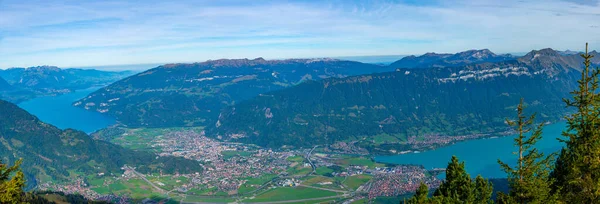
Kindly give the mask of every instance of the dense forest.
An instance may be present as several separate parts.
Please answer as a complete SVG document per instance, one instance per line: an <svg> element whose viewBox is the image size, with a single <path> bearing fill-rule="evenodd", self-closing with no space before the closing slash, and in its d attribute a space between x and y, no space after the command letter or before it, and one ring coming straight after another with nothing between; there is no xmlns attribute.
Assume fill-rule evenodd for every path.
<svg viewBox="0 0 600 204"><path fill-rule="evenodd" d="M536 125L535 120L535 115L524 115L524 105L522 101L517 108L517 116L505 121L519 134L514 138L514 143L518 150L514 155L518 158L516 164L508 164L498 160L502 168L507 174L509 189L508 193L499 193L496 199L492 200L493 187L489 181L479 176L474 179L465 171L464 163L453 156L446 169L446 177L441 186L430 196L430 191L424 183L417 189L413 197L403 202L416 204L435 203L501 203L505 204L520 203L596 203L600 202L600 145L600 98L598 77L600 76L600 67L593 68L590 60L593 56L588 53L586 45L586 53L581 55L585 59L584 63L585 67L578 82L578 88L571 92L571 98L563 100L567 107L575 111L564 118L567 120L567 128L563 133L564 138L560 140L567 145L559 152L548 155L539 152L535 145L542 137L543 124Z"/></svg>
<svg viewBox="0 0 600 204"><path fill-rule="evenodd" d="M556 122L570 110L564 109L562 98L569 97L569 92L577 87L577 79L581 73L583 61L574 59L572 55L564 56L553 50L547 49L533 52L521 58L502 62L476 64L464 66L421 69L413 69L403 68L393 72L311 81L282 90L266 93L223 110L217 122L207 128L208 135L218 135L225 139L256 144L269 147L279 147L283 145L304 146L330 144L340 141L359 140L380 135L390 135L402 142L413 136L419 137L431 135L454 136L485 134L500 134L511 130L504 127L504 119L517 107L519 99L524 97L529 111L539 113L539 121ZM364 143L366 149L385 149L382 145ZM394 149L403 151L402 146L398 144ZM382 144L387 147L393 144Z"/></svg>
<svg viewBox="0 0 600 204"><path fill-rule="evenodd" d="M256 96L262 93L286 88L308 80L318 80L323 78L338 77L389 71L393 70L392 68L358 62L329 59L307 59L267 60L259 59L225 59L189 64L169 64L157 67L116 82L91 94L75 103L75 106L112 115L121 123L130 127L150 127L203 126L213 123L222 108Z"/></svg>

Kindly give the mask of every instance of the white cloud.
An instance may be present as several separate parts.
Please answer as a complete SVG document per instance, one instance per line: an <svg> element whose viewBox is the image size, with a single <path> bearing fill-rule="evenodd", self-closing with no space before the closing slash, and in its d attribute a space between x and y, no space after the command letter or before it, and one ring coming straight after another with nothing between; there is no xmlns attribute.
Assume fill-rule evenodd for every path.
<svg viewBox="0 0 600 204"><path fill-rule="evenodd" d="M431 51L440 52L453 52L476 48L488 48L496 52L519 52L548 47L559 49L580 49L585 41L590 41L592 48L600 49L600 30L598 23L600 19L600 8L599 4L561 1L446 1L425 5L405 4L391 1L365 2L334 1L330 2L287 2L265 1L228 3L209 1L183 1L175 3L163 1L134 3L73 1L57 2L0 1L0 67L27 66L46 64L64 66L195 61L218 58L261 57L270 58L363 55L418 54Z"/></svg>

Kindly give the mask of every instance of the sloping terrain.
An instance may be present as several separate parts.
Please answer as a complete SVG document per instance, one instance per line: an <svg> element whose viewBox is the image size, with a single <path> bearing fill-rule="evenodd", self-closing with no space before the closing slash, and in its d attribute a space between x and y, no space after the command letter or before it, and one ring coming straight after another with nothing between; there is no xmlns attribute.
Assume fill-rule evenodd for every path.
<svg viewBox="0 0 600 204"><path fill-rule="evenodd" d="M270 91L278 90L295 85L303 81L389 71L394 69L386 67L356 62L330 59L301 59L279 60L266 60L260 58L252 60L245 59L229 60L218 60L189 64L169 64L146 71L116 82L91 94L87 97L73 104L76 106L112 115L121 123L127 126L134 127L145 126L149 127L194 126L205 125L214 122L222 108Z"/></svg>
<svg viewBox="0 0 600 204"><path fill-rule="evenodd" d="M405 57L391 64L390 67L397 68L418 68L441 67L449 67L464 66L469 64L473 64L489 62L498 62L510 60L515 59L515 57L509 54L499 55L496 54L487 49L480 50L470 50L453 54L449 54L427 53L418 57L413 55Z"/></svg>
<svg viewBox="0 0 600 204"><path fill-rule="evenodd" d="M79 89L83 89L100 86L104 86L123 78L134 73L130 71L114 72L106 71L79 69L61 69L57 67L47 66L38 66L40 67L20 68L12 68L5 70L0 70L0 78L4 79L10 87L5 89L0 81L0 98L16 103L36 97L40 96L61 94L70 92Z"/></svg>
<svg viewBox="0 0 600 204"><path fill-rule="evenodd" d="M421 69L400 69L395 72L384 73L308 82L286 89L263 94L257 97L228 108L222 112L217 122L209 127L208 133L226 140L252 143L269 147L279 147L283 145L304 146L331 144L340 141L367 140L376 136L392 136L398 141L405 142L433 135L446 136L460 136L487 133L498 133L506 130L504 119L513 115L520 98L525 98L529 111L539 113L541 119L547 121L558 121L566 111L562 98L569 96L569 91L576 89L576 81L579 77L583 59L575 55L563 56L552 50L547 49L539 51L535 51L517 60L453 67ZM373 142L367 142L370 149Z"/></svg>
<svg viewBox="0 0 600 204"><path fill-rule="evenodd" d="M176 157L158 157L151 153L128 150L116 145L102 141L94 140L83 132L71 129L61 130L51 125L42 122L36 117L15 105L6 101L0 100L0 159L5 163L11 163L20 158L25 159L22 168L28 178L28 185L35 186L37 181L60 180L68 178L78 173L92 174L105 173L118 173L123 165L135 166L140 172L158 172L173 173L177 172L184 173L203 171L198 162Z"/></svg>

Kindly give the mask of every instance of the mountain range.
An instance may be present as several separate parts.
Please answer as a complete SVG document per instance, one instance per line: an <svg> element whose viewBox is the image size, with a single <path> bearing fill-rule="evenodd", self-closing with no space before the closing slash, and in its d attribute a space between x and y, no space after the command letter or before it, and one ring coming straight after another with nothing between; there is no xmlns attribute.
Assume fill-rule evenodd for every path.
<svg viewBox="0 0 600 204"><path fill-rule="evenodd" d="M470 50L453 54L449 54L427 53L418 57L413 55L405 57L391 64L390 66L396 68L418 68L441 67L445 67L462 66L470 64L480 63L487 62L497 62L515 59L515 57L509 54L498 55L494 53L487 49L480 50Z"/></svg>
<svg viewBox="0 0 600 204"><path fill-rule="evenodd" d="M79 174L86 175L93 175L101 173L107 174L121 172L120 168L126 165L134 167L141 172L175 172L186 173L203 171L199 163L179 157L158 157L153 153L130 150L104 141L94 140L83 132L71 129L62 130L41 121L16 105L0 99L0 139L0 160L4 163L12 163L20 158L24 158L22 168L27 178L27 185L31 187L47 180L59 181L74 177Z"/></svg>
<svg viewBox="0 0 600 204"><path fill-rule="evenodd" d="M569 92L577 87L576 81L580 77L584 59L577 55L562 55L550 48L537 51L533 51L520 58L499 62L489 62L453 67L434 67L423 69L403 68L393 72L338 78L307 82L287 89L266 93L254 98L229 107L222 112L218 121L207 129L208 135L214 135L224 140L251 143L269 147L294 146L310 147L314 145L333 144L340 142L350 142L373 153L391 153L411 149L405 144L418 143L429 136L439 136L438 141L448 136L496 135L507 131L504 119L512 116L520 98L524 98L530 112L538 112L542 121L559 121L565 113L563 98L569 97ZM600 55L593 59L596 66L600 60Z"/></svg>
<svg viewBox="0 0 600 204"><path fill-rule="evenodd" d="M3 91L12 89L12 86L5 80L1 78L0 79L0 91Z"/></svg>
<svg viewBox="0 0 600 204"><path fill-rule="evenodd" d="M8 83L11 87L3 89L0 94L0 98L8 100L12 102L18 102L39 96L60 94L70 92L74 90L100 86L104 86L130 75L134 74L134 72L128 71L114 72L84 69L61 69L57 67L49 66L37 66L39 67L21 68L11 68L4 70L0 70L0 77ZM4 86L0 83L0 89Z"/></svg>
<svg viewBox="0 0 600 204"><path fill-rule="evenodd" d="M157 67L116 82L91 94L87 97L75 102L73 105L112 115L121 123L130 127L202 126L213 123L218 116L221 109L267 92L287 88L305 81L389 71L394 70L388 67L349 61L330 59L308 59L266 60L260 58L252 60L248 59L218 60L189 64L169 64Z"/></svg>
<svg viewBox="0 0 600 204"><path fill-rule="evenodd" d="M557 121L565 114L563 100L576 85L576 80L581 71L583 59L578 55L548 49L534 50L521 57L509 55L497 55L487 49L466 51L454 54L442 54L428 53L418 57L408 56L389 66L383 66L331 59L306 59L272 60L257 59L219 60L190 64L167 64L135 75L114 83L74 103L73 105L115 116L122 125L134 127L206 126L208 135L224 140L251 143L271 147L279 147L288 145L305 147L317 144L334 144L340 142L352 142L371 152L386 152L410 149L405 144L431 136L463 136L499 134L505 131L504 118L509 117L522 96L531 108L527 110L541 113L541 120ZM600 58L594 50L593 64L600 64ZM383 141L374 141L375 138L388 138Z"/></svg>
<svg viewBox="0 0 600 204"><path fill-rule="evenodd" d="M18 102L26 100L35 97L35 96L34 92L15 87L11 85L5 80L2 78L0 78L0 99L3 99L14 102Z"/></svg>

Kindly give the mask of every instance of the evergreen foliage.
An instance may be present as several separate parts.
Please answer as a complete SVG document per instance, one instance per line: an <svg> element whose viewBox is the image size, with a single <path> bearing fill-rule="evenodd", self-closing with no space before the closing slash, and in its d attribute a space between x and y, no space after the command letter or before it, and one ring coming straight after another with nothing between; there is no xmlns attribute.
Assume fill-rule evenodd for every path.
<svg viewBox="0 0 600 204"><path fill-rule="evenodd" d="M22 162L22 160L17 160L13 166L9 166L0 162L0 203L7 204L12 204L23 203L23 189L25 185L25 180L23 172L19 169Z"/></svg>
<svg viewBox="0 0 600 204"><path fill-rule="evenodd" d="M578 89L572 92L573 99L563 99L568 107L574 107L577 111L566 118L568 124L567 129L562 134L567 138L562 140L567 146L562 150L560 155L556 164L556 168L552 174L552 178L556 180L553 190L560 193L560 198L567 202L574 203L600 203L600 99L598 91L598 77L600 73L600 68L591 68L591 60L594 56L589 54L586 46L586 52L580 56L586 60L584 62L585 68L581 74L581 78L578 82Z"/></svg>
<svg viewBox="0 0 600 204"><path fill-rule="evenodd" d="M425 204L433 202L428 197L429 191L427 185L423 183L421 183L419 187L416 191L415 195L412 197L407 201L406 202L410 204Z"/></svg>
<svg viewBox="0 0 600 204"><path fill-rule="evenodd" d="M428 203L468 203L479 204L494 203L491 198L493 190L491 182L478 175L474 181L466 171L464 162L460 162L456 156L453 156L446 169L446 177L438 189L435 190L433 197L427 198L428 189L423 183L417 190L417 191L413 197L406 202L409 203L413 203L417 204Z"/></svg>
<svg viewBox="0 0 600 204"><path fill-rule="evenodd" d="M549 175L554 155L545 156L536 149L535 145L542 137L542 130L543 124L538 125L534 125L535 118L535 114L528 116L524 115L524 103L522 98L517 108L517 120L512 120L506 119L506 123L515 129L518 134L514 141L515 146L518 147L517 156L517 166L513 167L506 163L499 160L498 162L503 170L508 174L508 178L510 190L508 195L502 194L500 199L505 203L540 203L555 202L556 199L551 192L550 187L553 180L549 180Z"/></svg>
<svg viewBox="0 0 600 204"><path fill-rule="evenodd" d="M524 114L524 103L522 99L517 108L517 119L505 121L516 130L518 134L514 141L517 148L517 163L514 167L499 160L501 167L508 175L508 181L510 189L508 194L498 193L496 202L501 204L526 203L600 203L600 99L598 91L599 85L600 68L591 68L591 60L594 56L589 54L586 43L586 52L580 56L584 59L585 67L581 74L581 79L577 81L578 89L571 92L573 99L563 99L567 106L576 108L576 112L566 117L567 123L567 129L562 133L567 139L559 139L567 145L561 151L552 168L554 154L546 156L535 148L535 144L541 139L543 125L534 125L535 115L528 116ZM416 194L407 202L412 203L491 203L491 183L478 176L473 183L464 169L464 164L453 157L446 170L446 179L435 192L433 198L424 198L422 186L418 189Z"/></svg>

